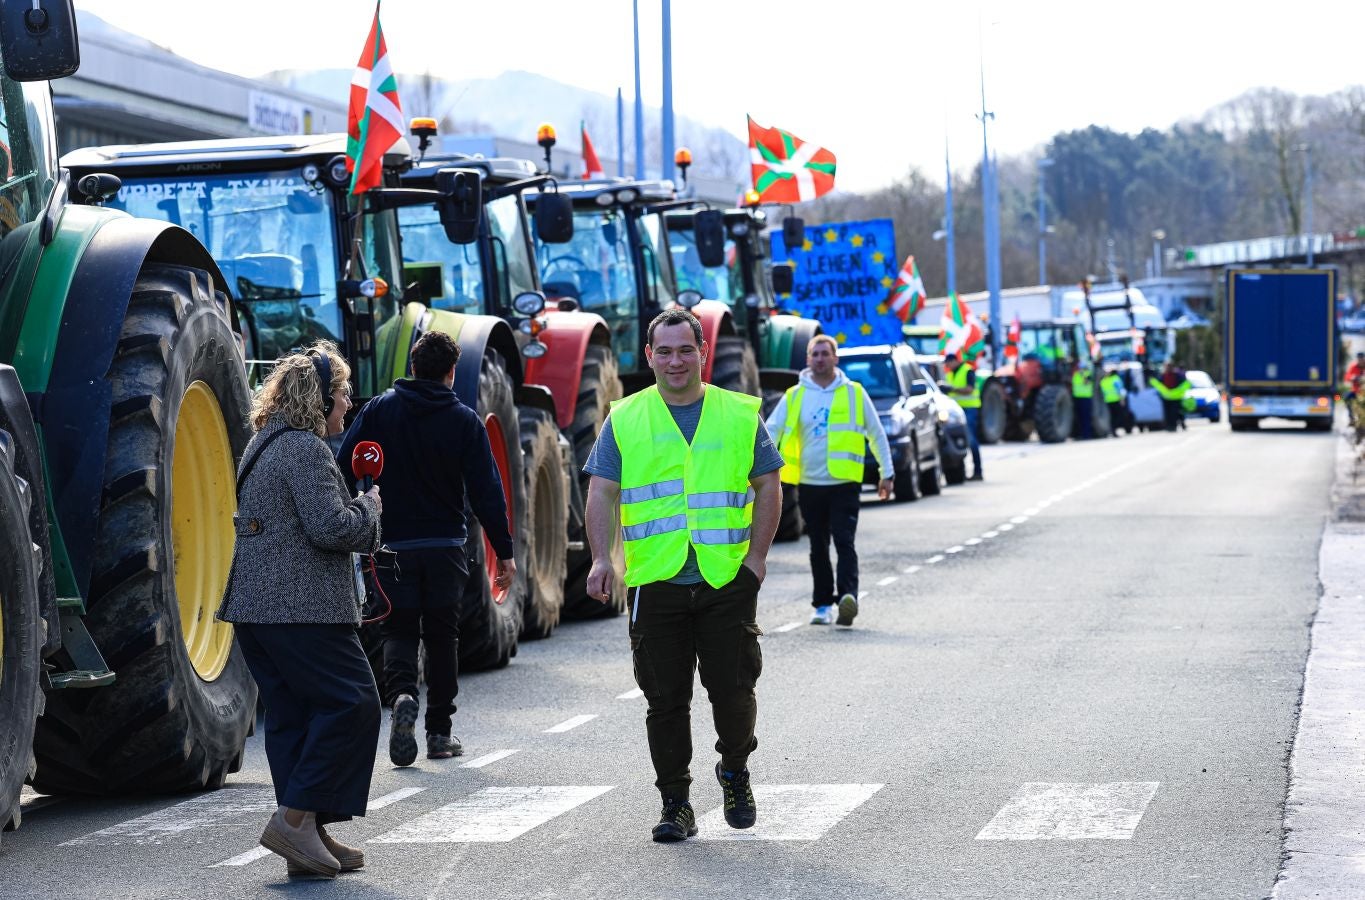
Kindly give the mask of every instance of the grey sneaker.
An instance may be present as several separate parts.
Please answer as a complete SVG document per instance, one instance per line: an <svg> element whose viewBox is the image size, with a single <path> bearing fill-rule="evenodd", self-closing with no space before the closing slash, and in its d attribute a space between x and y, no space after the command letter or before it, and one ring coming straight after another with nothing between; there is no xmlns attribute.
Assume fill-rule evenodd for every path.
<svg viewBox="0 0 1365 900"><path fill-rule="evenodd" d="M411 765L416 759L418 750L415 734L415 725L419 710L418 701L410 695L402 694L394 701L389 748L389 753L392 763L396 766L402 767Z"/></svg>
<svg viewBox="0 0 1365 900"><path fill-rule="evenodd" d="M463 749L459 737L429 733L426 735L427 759L446 759L463 755Z"/></svg>
<svg viewBox="0 0 1365 900"><path fill-rule="evenodd" d="M850 627L859 610L857 598L852 593L847 593L841 596L838 605L838 617L835 624L839 626Z"/></svg>

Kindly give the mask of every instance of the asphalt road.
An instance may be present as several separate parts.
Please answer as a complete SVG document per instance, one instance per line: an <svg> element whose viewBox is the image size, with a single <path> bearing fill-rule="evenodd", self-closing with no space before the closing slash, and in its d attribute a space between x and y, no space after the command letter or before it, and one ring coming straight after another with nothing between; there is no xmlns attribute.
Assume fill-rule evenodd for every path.
<svg viewBox="0 0 1365 900"><path fill-rule="evenodd" d="M674 846L648 840L658 809L622 619L565 625L550 641L524 645L509 669L464 678L456 727L467 748L464 758L394 770L380 753L368 818L334 829L339 838L366 842L367 866L334 882L288 882L280 858L251 854L273 800L259 737L228 788L197 798L30 801L22 828L0 845L0 896L109 898L338 897L540 898L768 897L1261 897L1269 895L1281 862L1288 757L1318 591L1317 550L1327 507L1335 437L1289 427L1244 434L1193 421L1188 432L1054 446L1008 445L986 448L987 479L906 506L865 502L859 531L864 609L852 630L810 626L805 542L776 547L760 602L765 668L760 684L760 747L751 760L761 822L751 833L733 833L719 821L710 718L697 685L693 802L702 821L701 838Z"/></svg>

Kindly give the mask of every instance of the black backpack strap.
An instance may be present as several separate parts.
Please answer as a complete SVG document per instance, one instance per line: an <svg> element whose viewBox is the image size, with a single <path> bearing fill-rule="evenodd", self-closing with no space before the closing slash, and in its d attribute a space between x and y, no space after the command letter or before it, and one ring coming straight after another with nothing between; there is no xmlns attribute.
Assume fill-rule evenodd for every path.
<svg viewBox="0 0 1365 900"><path fill-rule="evenodd" d="M243 467L236 480L236 491L239 502L241 488L259 460L262 453L275 439L288 432L302 431L303 429L285 427L267 436L257 447L251 457Z"/></svg>

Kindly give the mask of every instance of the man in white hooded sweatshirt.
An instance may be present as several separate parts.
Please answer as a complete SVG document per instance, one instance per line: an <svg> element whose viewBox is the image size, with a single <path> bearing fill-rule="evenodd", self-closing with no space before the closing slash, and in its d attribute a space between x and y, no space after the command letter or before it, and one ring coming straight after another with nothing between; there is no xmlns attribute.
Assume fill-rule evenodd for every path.
<svg viewBox="0 0 1365 900"><path fill-rule="evenodd" d="M798 385L788 390L765 423L783 458L782 482L799 485L798 501L810 541L810 560L814 579L812 624L851 626L858 612L858 563L855 545L866 445L870 443L879 468L878 497L888 499L892 488L892 460L888 441L877 413L866 391L838 368L838 344L830 335L817 335L807 347L807 368L801 372ZM828 552L831 536L837 552L837 583Z"/></svg>

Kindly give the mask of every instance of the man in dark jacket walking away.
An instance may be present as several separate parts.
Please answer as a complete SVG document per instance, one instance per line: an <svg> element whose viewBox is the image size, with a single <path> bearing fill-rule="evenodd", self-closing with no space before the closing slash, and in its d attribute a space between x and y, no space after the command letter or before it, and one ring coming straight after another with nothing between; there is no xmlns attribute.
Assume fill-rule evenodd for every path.
<svg viewBox="0 0 1365 900"><path fill-rule="evenodd" d="M414 378L397 380L392 388L365 405L348 431L338 454L346 466L357 443L372 440L382 447L386 463L379 479L386 501L380 524L388 547L396 552L396 567L379 571L380 584L393 608L381 625L384 648L385 703L393 710L389 752L394 765L408 766L416 759L417 665L419 639L427 651L427 708L425 718L427 757L442 760L463 753L461 743L451 732L457 692L458 628L460 600L470 575L467 553L466 496L498 559L495 581L500 588L511 584L516 570L504 491L485 427L477 414L453 392L454 370L461 351L446 333L429 332L418 339L410 353Z"/></svg>

